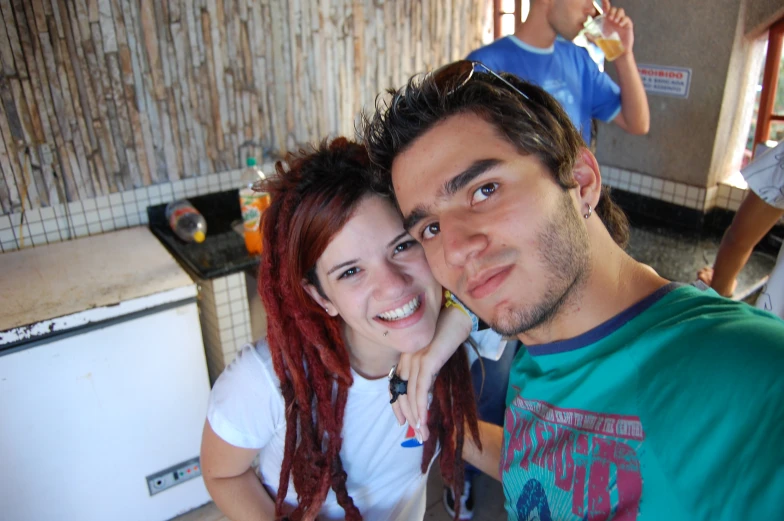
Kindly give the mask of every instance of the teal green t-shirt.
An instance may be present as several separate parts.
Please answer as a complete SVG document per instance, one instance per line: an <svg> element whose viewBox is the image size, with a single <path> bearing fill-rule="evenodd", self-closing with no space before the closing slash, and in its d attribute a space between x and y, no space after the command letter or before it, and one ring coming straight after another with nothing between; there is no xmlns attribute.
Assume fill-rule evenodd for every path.
<svg viewBox="0 0 784 521"><path fill-rule="evenodd" d="M669 284L604 324L573 339L519 349L511 371L504 430L501 472L510 521L549 520L699 520L784 519L784 322L768 313L691 286Z"/></svg>

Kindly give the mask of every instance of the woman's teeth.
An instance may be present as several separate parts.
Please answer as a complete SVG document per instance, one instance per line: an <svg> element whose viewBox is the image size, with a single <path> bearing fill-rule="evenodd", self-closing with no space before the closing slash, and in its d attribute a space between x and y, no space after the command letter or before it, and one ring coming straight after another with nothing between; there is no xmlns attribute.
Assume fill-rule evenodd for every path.
<svg viewBox="0 0 784 521"><path fill-rule="evenodd" d="M377 316L383 320L390 321L396 321L407 317L414 313L418 309L421 304L421 301L419 295L406 304L396 309L381 313Z"/></svg>

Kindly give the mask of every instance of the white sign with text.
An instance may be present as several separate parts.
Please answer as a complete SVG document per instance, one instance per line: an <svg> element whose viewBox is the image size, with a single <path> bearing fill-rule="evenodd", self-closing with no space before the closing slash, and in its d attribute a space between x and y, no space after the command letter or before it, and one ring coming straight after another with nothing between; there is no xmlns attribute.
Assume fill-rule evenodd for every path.
<svg viewBox="0 0 784 521"><path fill-rule="evenodd" d="M688 68L673 67L656 65L638 64L638 69L646 92L653 94L657 94L682 98L688 98L692 71Z"/></svg>

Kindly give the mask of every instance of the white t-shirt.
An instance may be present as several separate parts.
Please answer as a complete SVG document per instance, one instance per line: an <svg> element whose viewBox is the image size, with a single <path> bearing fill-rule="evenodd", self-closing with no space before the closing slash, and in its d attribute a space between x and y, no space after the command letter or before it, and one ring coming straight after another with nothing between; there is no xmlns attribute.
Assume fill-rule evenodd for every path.
<svg viewBox="0 0 784 521"><path fill-rule="evenodd" d="M742 170L743 175L752 191L764 201L774 207L780 209L784 209L784 140L775 147L769 150ZM784 318L784 244L779 252L777 261L766 285L757 300L756 306Z"/></svg>
<svg viewBox="0 0 784 521"><path fill-rule="evenodd" d="M366 520L421 520L425 512L427 475L420 472L423 450L408 425L400 427L389 404L387 378L367 380L352 370L354 382L349 391L345 412L341 456L347 476L347 491ZM260 449L258 474L273 496L277 493L284 451L285 433L284 402L266 342L260 341L254 346L246 345L216 382L212 391L208 411L208 419L212 428L223 440L237 447ZM334 491L330 491L318 517L322 520L339 520L345 517L344 511L337 501ZM294 484L290 483L285 502L292 506L298 504Z"/></svg>
<svg viewBox="0 0 784 521"><path fill-rule="evenodd" d="M423 449L416 439L412 427L399 425L389 404L388 382L386 378L367 380L352 370L353 384L349 390L344 419L341 459L347 475L347 491L365 519L376 521L401 521L422 520L425 514L427 474L421 472ZM266 341L258 341L256 345L246 345L216 381L211 393L207 417L214 432L226 442L237 447L260 450L258 474L274 498L277 492L285 442L284 402ZM504 344L495 332L472 333L482 356L495 357ZM339 520L345 517L344 511L337 501L334 491L330 490L319 516L319 520ZM290 483L285 502L294 507L298 502L294 486Z"/></svg>

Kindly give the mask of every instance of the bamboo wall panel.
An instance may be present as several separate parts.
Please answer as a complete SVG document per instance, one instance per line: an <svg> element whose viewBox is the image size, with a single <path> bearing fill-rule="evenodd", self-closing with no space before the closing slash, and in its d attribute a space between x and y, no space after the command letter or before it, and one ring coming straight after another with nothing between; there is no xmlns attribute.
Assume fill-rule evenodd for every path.
<svg viewBox="0 0 784 521"><path fill-rule="evenodd" d="M484 1L469 0L0 0L0 210L4 213L46 206L236 168L238 147L248 141L277 154L330 135L352 135L361 108L370 106L381 89L401 85L409 76L459 58L479 45L485 13Z"/></svg>

